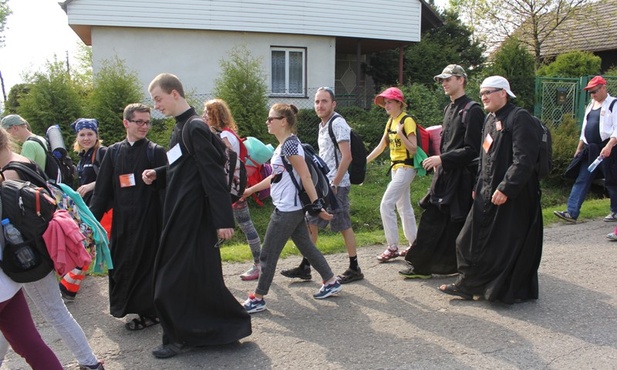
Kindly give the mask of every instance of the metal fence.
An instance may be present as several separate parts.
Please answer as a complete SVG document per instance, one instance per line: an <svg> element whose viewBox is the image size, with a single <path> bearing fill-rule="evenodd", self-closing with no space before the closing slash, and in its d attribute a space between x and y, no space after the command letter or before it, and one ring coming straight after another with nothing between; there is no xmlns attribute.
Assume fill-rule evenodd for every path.
<svg viewBox="0 0 617 370"><path fill-rule="evenodd" d="M547 124L556 127L563 121L564 117L573 117L579 125L582 125L585 109L591 99L589 94L583 89L593 76L584 76L579 78L536 77L535 85L535 94L536 100L534 108L534 114ZM614 96L617 94L617 76L606 76L608 93Z"/></svg>

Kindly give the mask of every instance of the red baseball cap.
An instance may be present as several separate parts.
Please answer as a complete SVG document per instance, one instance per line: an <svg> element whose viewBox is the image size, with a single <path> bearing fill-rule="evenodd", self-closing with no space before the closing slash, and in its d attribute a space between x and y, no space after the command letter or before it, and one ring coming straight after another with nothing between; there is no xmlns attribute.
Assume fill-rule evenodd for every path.
<svg viewBox="0 0 617 370"><path fill-rule="evenodd" d="M585 90L589 90L594 88L598 86L605 85L607 84L606 80L601 76L596 76L592 78L584 89Z"/></svg>
<svg viewBox="0 0 617 370"><path fill-rule="evenodd" d="M402 91L395 87L390 87L375 97L374 102L377 106L384 107L384 99L396 100L403 103L403 107L407 107Z"/></svg>

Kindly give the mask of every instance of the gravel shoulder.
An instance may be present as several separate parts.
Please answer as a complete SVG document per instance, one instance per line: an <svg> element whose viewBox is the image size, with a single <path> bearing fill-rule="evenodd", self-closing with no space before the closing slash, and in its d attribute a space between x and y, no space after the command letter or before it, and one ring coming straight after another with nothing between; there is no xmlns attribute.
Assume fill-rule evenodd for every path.
<svg viewBox="0 0 617 370"><path fill-rule="evenodd" d="M277 273L267 300L268 310L252 316L253 334L234 345L201 348L166 360L155 359L149 352L160 343L162 330L156 326L137 332L129 332L123 327L126 319L116 319L109 315L106 277L88 276L76 301L69 304L69 309L83 328L96 354L103 359L107 370L138 369L285 369L292 368L315 369L554 369L617 369L617 242L609 242L605 237L616 225L597 220L571 225L562 224L545 228L544 250L540 271L540 300L510 306L482 301L466 301L438 292L438 285L454 281L453 277L424 280L404 280L396 272L405 266L401 258L379 264L375 258L384 246L367 247L359 249L359 261L365 275L365 280L345 285L340 296L317 301L311 297L320 286L318 275L314 271L312 282L291 281ZM76 362L55 331L45 323L34 308L33 315L42 335L59 357L66 369L79 369ZM247 269L248 264L225 263L223 269L228 287L241 302L257 282L242 282L238 276ZM10 351L1 369L28 369L26 362ZM336 274L346 270L348 260L346 254L326 256ZM299 257L280 260L277 270L296 266Z"/></svg>

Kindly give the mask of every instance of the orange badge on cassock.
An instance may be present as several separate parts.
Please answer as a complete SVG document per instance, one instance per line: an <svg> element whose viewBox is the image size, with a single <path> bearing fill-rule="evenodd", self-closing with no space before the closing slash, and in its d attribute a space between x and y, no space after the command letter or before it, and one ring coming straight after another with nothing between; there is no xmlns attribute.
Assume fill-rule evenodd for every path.
<svg viewBox="0 0 617 370"><path fill-rule="evenodd" d="M487 134L483 143L482 146L485 152L488 153L489 150L493 142L493 139L490 134Z"/></svg>
<svg viewBox="0 0 617 370"><path fill-rule="evenodd" d="M127 174L119 175L119 179L121 188L136 186L135 175L132 173L129 174Z"/></svg>

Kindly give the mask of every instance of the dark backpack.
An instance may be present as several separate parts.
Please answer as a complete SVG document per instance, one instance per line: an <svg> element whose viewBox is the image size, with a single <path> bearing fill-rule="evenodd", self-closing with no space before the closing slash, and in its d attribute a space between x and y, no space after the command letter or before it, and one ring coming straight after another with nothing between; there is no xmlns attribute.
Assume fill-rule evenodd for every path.
<svg viewBox="0 0 617 370"><path fill-rule="evenodd" d="M366 148L360 136L352 130L350 132L350 147L352 160L348 168L349 177L351 184L362 184L365 178L367 165L367 159L366 161L367 153ZM339 146L332 128L332 122L337 117L342 117L335 112L328 122L328 129L329 135L336 149L340 151ZM336 169L339 165L339 159L335 152Z"/></svg>
<svg viewBox="0 0 617 370"><path fill-rule="evenodd" d="M513 121L519 112L523 111L530 115L537 126L538 132L541 138L539 154L536 166L536 171L540 180L548 176L552 170L553 166L552 157L552 136L548 127L537 117L533 115L523 108L519 107L515 107L513 111L507 117L505 125L506 130L510 130L513 124Z"/></svg>
<svg viewBox="0 0 617 370"><path fill-rule="evenodd" d="M462 110L459 111L459 115L461 115L461 120L463 127L467 127L469 122L469 114L468 114L472 107L476 105L479 106L481 105L478 102L471 100L464 106ZM447 105L444 109L444 114L447 107Z"/></svg>
<svg viewBox="0 0 617 370"><path fill-rule="evenodd" d="M6 242L3 249L1 266L6 275L16 282L25 283L39 280L47 275L54 267L42 236L46 229L56 210L56 202L45 187L36 185L29 181L17 180L4 180L0 186L0 196L2 208L2 219L8 218L10 222L22 235L24 242L16 245ZM16 255L16 250L22 247L27 248L35 257L35 265L25 270L18 261Z"/></svg>
<svg viewBox="0 0 617 370"><path fill-rule="evenodd" d="M331 209L336 209L338 205L335 197L331 190L327 176L329 169L325 161L317 155L315 150L310 144L302 143L304 154L304 158L311 176L318 198L322 199L324 203L324 207L330 206ZM300 199L305 211L312 203L302 184L299 184L293 174L293 167L282 154L281 156L282 162L292 181L297 190ZM299 140L296 136L292 136L286 140Z"/></svg>
<svg viewBox="0 0 617 370"><path fill-rule="evenodd" d="M234 203L240 199L244 192L247 182L247 175L245 165L239 158L238 154L231 149L227 147L218 134L213 134L214 140L213 142L214 146L218 148L225 160L223 165L225 176L225 181L228 187L232 203ZM181 139L189 154L191 154L190 149L187 144L184 127L182 128ZM201 121L201 117L195 115L187 120L185 125L197 118Z"/></svg>
<svg viewBox="0 0 617 370"><path fill-rule="evenodd" d="M34 136L30 136L27 140L36 142L44 149L46 154L45 173L52 182L59 183L64 183L74 188L75 177L77 170L71 158L68 154L65 149L61 148L53 152L49 150L50 146L49 141L46 142L47 146L39 139Z"/></svg>

